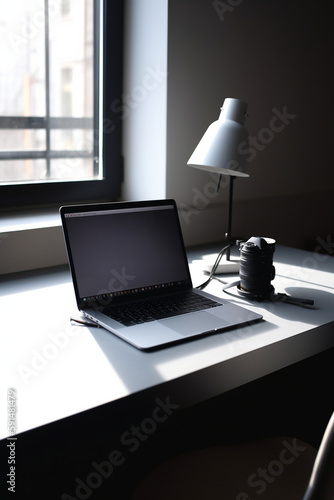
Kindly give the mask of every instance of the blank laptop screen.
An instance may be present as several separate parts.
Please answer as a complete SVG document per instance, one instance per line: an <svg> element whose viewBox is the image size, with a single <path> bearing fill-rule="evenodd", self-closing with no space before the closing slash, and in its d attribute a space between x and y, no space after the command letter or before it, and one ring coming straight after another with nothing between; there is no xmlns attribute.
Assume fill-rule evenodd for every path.
<svg viewBox="0 0 334 500"><path fill-rule="evenodd" d="M173 287L189 281L189 271L185 256L183 243L177 219L177 213L172 205L152 207L97 210L65 213L66 229L68 240L71 266L80 299L90 301L99 296L104 295L118 297L124 294L130 294L150 291L155 289Z"/></svg>

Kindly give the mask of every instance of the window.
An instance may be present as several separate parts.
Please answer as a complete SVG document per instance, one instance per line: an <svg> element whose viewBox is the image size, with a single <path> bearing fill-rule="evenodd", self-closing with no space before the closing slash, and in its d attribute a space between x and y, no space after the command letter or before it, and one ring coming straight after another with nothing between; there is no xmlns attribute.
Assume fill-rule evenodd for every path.
<svg viewBox="0 0 334 500"><path fill-rule="evenodd" d="M122 2L117 0L16 0L7 4L0 16L0 124L0 204L1 208L55 204L94 200L115 199L119 194L121 180L121 121L112 111L112 103L121 97L122 50Z"/></svg>

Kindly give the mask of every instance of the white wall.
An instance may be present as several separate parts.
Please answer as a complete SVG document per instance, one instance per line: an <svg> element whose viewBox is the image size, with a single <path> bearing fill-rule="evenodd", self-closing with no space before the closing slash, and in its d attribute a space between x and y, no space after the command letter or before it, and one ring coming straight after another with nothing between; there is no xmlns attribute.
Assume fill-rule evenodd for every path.
<svg viewBox="0 0 334 500"><path fill-rule="evenodd" d="M156 198L164 198L166 190L166 137L167 115L167 40L168 18L168 0L126 0L125 5L124 73L123 104L122 112L123 125L124 181L123 198L128 200Z"/></svg>

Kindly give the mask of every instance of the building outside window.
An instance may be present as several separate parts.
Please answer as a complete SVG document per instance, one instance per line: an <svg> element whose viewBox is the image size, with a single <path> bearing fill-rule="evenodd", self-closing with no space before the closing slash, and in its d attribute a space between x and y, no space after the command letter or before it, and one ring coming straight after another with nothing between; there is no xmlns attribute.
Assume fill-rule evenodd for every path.
<svg viewBox="0 0 334 500"><path fill-rule="evenodd" d="M87 0L15 0L2 7L0 17L0 136L0 198L3 193L10 206L12 200L6 194L12 192L17 204L35 204L37 195L42 203L59 200L78 199L81 184L86 184L81 197L86 198L89 191L94 198L100 198L99 190L108 177L109 186L112 181L110 176L103 167L103 158L108 148L104 148L103 141L106 136L104 126L112 95L105 93L103 66L113 64L112 54L121 54L121 47L116 45L116 35L120 41L121 20L114 11L110 28L115 27L113 47L108 47L106 40L111 35L102 31L103 24L101 14L110 16L117 1ZM120 130L108 136L109 147L112 142L113 151L119 147ZM103 196L114 196L115 186L119 181L116 175L113 188L103 190ZM113 76L115 84L120 81L120 67L115 62ZM87 181L93 183L92 190L88 189Z"/></svg>

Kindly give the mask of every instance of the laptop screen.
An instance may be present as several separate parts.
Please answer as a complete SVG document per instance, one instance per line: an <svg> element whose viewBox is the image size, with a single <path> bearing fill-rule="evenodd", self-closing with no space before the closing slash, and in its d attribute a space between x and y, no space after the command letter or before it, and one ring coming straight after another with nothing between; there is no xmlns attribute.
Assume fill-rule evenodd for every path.
<svg viewBox="0 0 334 500"><path fill-rule="evenodd" d="M75 289L80 306L89 306L140 295L149 295L191 286L191 282L176 208L172 201L163 202L150 202L146 205L141 202L104 204L91 206L62 207L61 211L67 248Z"/></svg>

